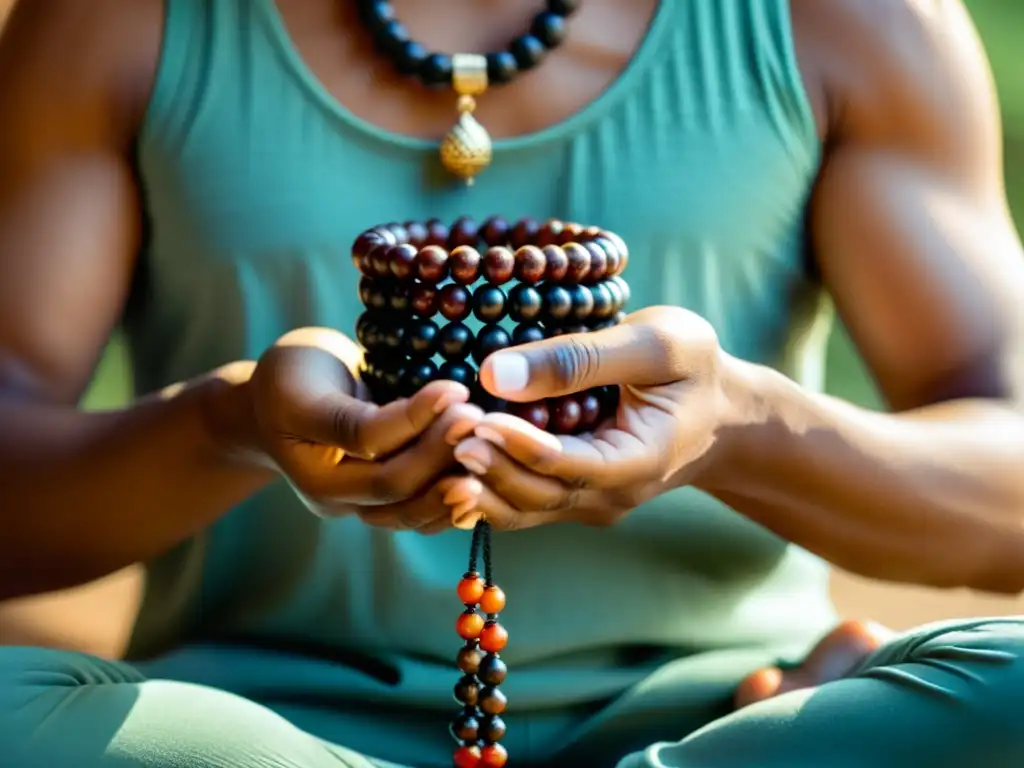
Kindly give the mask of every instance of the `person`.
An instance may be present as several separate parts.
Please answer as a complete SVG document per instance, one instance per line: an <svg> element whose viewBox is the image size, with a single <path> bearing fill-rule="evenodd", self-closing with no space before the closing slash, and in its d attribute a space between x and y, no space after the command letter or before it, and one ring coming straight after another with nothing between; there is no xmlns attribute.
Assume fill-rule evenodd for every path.
<svg viewBox="0 0 1024 768"><path fill-rule="evenodd" d="M476 117L496 138L493 162L468 191L437 172L436 147L453 120L455 94L402 75L425 61L416 40L439 51L503 51L545 5L541 1L392 3L410 41L377 4L312 0L39 0L17 3L0 42L0 511L0 598L29 595L84 583L132 563L147 562L146 593L125 661L41 648L0 648L0 762L9 767L449 766L458 582L475 520L491 521L496 577L507 594L509 764L641 768L744 766L1011 766L1023 761L1024 621L999 617L941 624L894 636L860 622L838 624L827 597L827 562L874 579L1015 594L1024 586L1024 312L1024 263L1003 195L999 116L985 59L964 6L954 0L599 0L547 4L572 16L534 31L562 45L545 58L534 40L518 43L520 75L480 96ZM609 384L622 388L617 419L591 437L553 438L506 414L480 412L461 385L440 381L383 407L367 403L351 334L360 309L348 247L359 231L381 222L490 216L568 219L611 229L629 243L633 311L619 327L498 351L481 367L482 386L505 400L531 401ZM834 304L884 393L891 412L874 413L821 394L822 349ZM139 400L118 411L83 413L75 405L113 328L124 326Z"/></svg>

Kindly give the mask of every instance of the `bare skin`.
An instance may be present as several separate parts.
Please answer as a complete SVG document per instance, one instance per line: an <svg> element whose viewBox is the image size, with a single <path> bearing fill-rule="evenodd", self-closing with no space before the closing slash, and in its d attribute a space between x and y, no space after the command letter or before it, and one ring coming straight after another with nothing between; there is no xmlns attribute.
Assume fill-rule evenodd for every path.
<svg viewBox="0 0 1024 768"><path fill-rule="evenodd" d="M813 232L819 268L858 345L900 419L900 441L888 448L883 439L894 423L796 391L757 368L726 378L742 392L765 395L732 397L730 455L751 481L742 487L709 481L710 489L759 522L850 569L876 577L1014 591L1024 584L1020 514L1024 497L1014 469L1024 460L1020 351L1024 346L1021 249L1005 208L1000 173L998 116L987 72L959 2L934 0L792 0L798 57L828 156L814 199ZM0 48L0 320L0 509L33 510L31 515L11 516L0 539L0 597L75 585L160 553L203 528L284 469L314 501L339 494L312 481L344 454L394 453L399 446L371 446L330 431L340 412L408 422L407 441L433 429L432 446L443 444L478 417L470 412L438 428L434 405L463 397L454 388L438 389L383 416L357 403L358 390L349 383L331 413L316 410L309 393L273 384L318 360L339 385L347 381L342 341L318 335L287 354L272 353L252 384L253 363L243 361L118 413L86 416L73 408L125 303L137 256L140 207L129 151L152 85L159 47L160 2L34 0L17 6ZM639 43L656 3L590 0L575 19L569 44L545 65L482 105L480 116L497 136L511 136L550 125L579 110L613 81ZM450 124L450 99L401 82L369 50L347 4L331 0L278 0L282 16L307 62L335 97L363 119L400 133L438 137ZM398 0L396 8L415 35L440 48L487 49L503 43L535 11L535 0L502 3ZM432 528L446 515L451 479L442 480L451 451L431 451L446 457L413 487L373 481L374 494L350 498L382 524ZM943 525L928 561L947 570L930 571L915 560L900 527L923 519ZM770 479L746 463L768 443L780 446ZM897 457L906 468L884 489L870 481ZM913 467L940 468L944 483L923 484ZM859 535L837 536L826 522L842 515ZM888 517L858 518L855 509L883 507ZM1006 425L1005 440L984 437L993 421ZM802 437L810 420L818 440ZM964 468L965 456L985 457Z"/></svg>

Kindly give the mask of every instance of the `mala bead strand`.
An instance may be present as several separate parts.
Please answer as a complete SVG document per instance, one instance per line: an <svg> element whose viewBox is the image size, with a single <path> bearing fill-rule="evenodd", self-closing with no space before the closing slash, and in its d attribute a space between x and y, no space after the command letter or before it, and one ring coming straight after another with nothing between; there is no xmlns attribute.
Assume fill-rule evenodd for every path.
<svg viewBox="0 0 1024 768"><path fill-rule="evenodd" d="M611 231L552 218L541 223L527 217L514 222L494 215L480 223L465 216L448 225L438 220L393 222L366 229L352 242L352 261L361 274L357 293L366 310L356 324L356 339L367 350L363 376L377 404L410 395L437 378L459 382L470 389L473 402L489 411L509 411L539 428L558 434L589 432L614 413L618 396L593 390L545 402L511 404L494 398L479 385L478 368L489 355L506 348L566 334L585 333L620 323L629 300L629 287L621 275L630 257L624 241Z"/></svg>

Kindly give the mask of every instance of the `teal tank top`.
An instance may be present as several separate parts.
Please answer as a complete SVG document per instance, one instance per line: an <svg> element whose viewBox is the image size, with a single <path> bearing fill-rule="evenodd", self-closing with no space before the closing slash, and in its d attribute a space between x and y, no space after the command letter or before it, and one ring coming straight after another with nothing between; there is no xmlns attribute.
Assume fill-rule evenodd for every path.
<svg viewBox="0 0 1024 768"><path fill-rule="evenodd" d="M711 321L729 353L781 370L812 390L820 388L830 311L805 263L805 209L821 156L815 123L795 61L787 0L663 0L631 65L594 103L559 125L496 145L494 164L470 190L435 183L436 143L394 135L362 122L334 100L303 65L271 0L176 0L167 4L161 64L137 150L149 220L148 242L125 326L137 391L151 391L238 359L254 359L282 333L299 326L329 326L352 334L360 309L348 246L361 229L384 221L490 215L554 217L611 228L631 244L632 307L664 304L688 307ZM358 702L450 711L458 604L453 589L465 566L470 534L456 531L433 537L371 529L355 519L322 520L312 516L281 481L234 509L203 534L149 565L146 594L130 654L137 659L198 642L231 642L329 655L332 664L300 680L256 664L240 672L209 671L219 684L269 698L295 696L303 685L341 707ZM518 712L603 702L645 678L655 662L623 661L630 649L649 649L648 660L737 647L801 647L833 621L824 564L695 490L682 488L644 505L612 529L554 526L495 536L495 570L509 598L508 694Z"/></svg>

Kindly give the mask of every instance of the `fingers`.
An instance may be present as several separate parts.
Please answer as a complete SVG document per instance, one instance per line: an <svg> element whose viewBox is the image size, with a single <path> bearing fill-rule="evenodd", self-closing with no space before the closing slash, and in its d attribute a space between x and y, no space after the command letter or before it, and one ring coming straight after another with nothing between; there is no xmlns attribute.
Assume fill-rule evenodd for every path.
<svg viewBox="0 0 1024 768"><path fill-rule="evenodd" d="M680 308L657 307L630 315L620 326L584 334L569 334L497 352L488 357L481 368L480 381L489 392L504 399L523 402L571 394L593 387L611 385L658 386L682 380L706 364L708 355L717 352L717 339L710 325L696 315Z"/></svg>
<svg viewBox="0 0 1024 768"><path fill-rule="evenodd" d="M445 500L449 504L452 526L464 530L471 530L480 519L485 517L494 529L501 530L515 530L568 521L567 513L563 510L540 510L522 511L517 509L486 485L480 484L467 493L468 500L460 503L452 503L456 493L463 493L465 488L474 481L474 478L463 478L456 481Z"/></svg>
<svg viewBox="0 0 1024 768"><path fill-rule="evenodd" d="M494 445L477 437L471 437L459 443L455 450L455 458L484 485L509 503L513 508L521 510L543 511L576 507L579 490L553 478L537 474L511 459Z"/></svg>
<svg viewBox="0 0 1024 768"><path fill-rule="evenodd" d="M359 518L368 525L393 530L413 530L426 535L436 534L451 528L450 510L443 500L447 486L445 480L441 480L423 494L394 504L360 508Z"/></svg>

